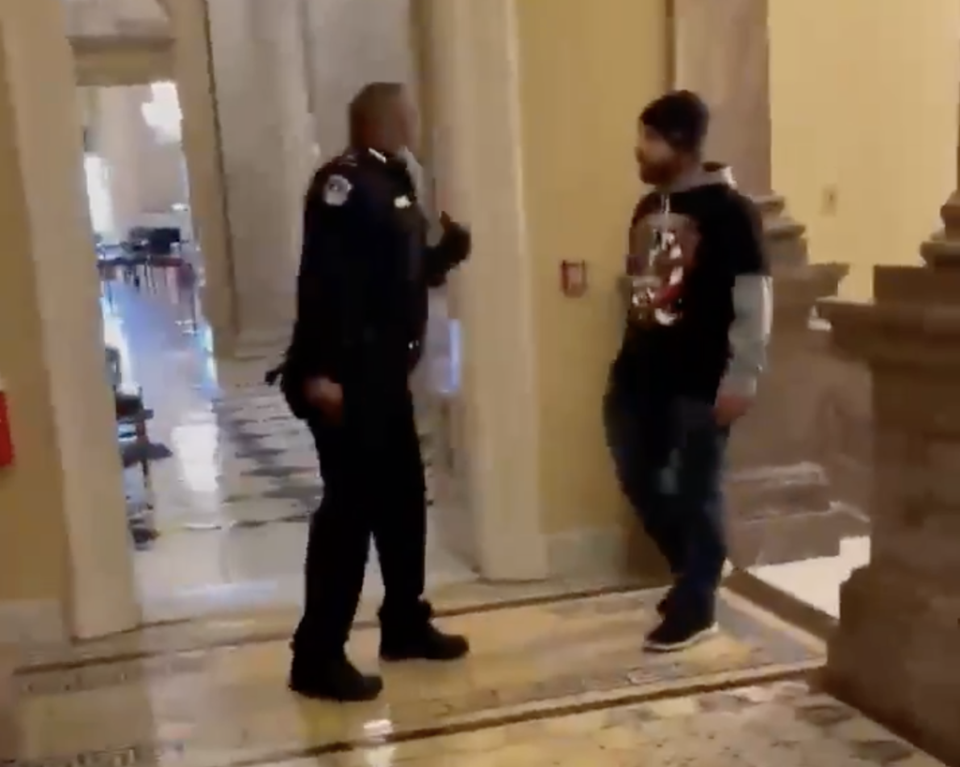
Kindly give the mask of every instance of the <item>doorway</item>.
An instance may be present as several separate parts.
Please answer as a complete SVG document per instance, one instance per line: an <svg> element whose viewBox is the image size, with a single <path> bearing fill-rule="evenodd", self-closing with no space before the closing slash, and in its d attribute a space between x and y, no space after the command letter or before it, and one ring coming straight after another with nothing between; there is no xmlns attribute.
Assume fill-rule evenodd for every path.
<svg viewBox="0 0 960 767"><path fill-rule="evenodd" d="M274 356L234 359L213 353L207 332L193 332L182 324L180 284L174 271L170 280L154 274L120 271L105 281L103 304L108 341L118 353L118 378L140 395L149 417L149 438L159 448L145 467L138 462L125 472L132 521L144 521L143 530L131 525L134 570L145 620L152 622L255 609L298 609L302 595L302 565L309 521L322 492L309 433L289 413L278 392L263 384L263 374L277 361ZM193 221L203 231L211 206L198 210L186 179L196 180L197 136L200 127L208 138L220 132L214 123L217 81L207 104L199 104L197 83L182 81L179 86L163 81L138 86L82 89L88 112L105 101L112 119L134 125L139 143L130 141L117 125L98 125L88 116L88 194L100 252L110 254L130 248L130 229L173 226L170 214L185 216L183 244L176 255L183 256L189 239L198 279L189 297L201 329L207 325L199 306L207 265L206 252L193 244ZM179 162L181 196L171 211L136 204L143 196L142 182L165 177L143 161L146 149L163 151L166 159ZM428 544L428 587L476 579L476 573L443 545ZM376 562L373 557L365 596L375 599L381 595ZM424 449L426 462L435 454L426 423ZM233 289L222 272L215 288L221 295Z"/></svg>
<svg viewBox="0 0 960 767"><path fill-rule="evenodd" d="M535 389L530 383L531 343L524 329L531 278L522 256L522 223L512 214L521 210L516 151L506 151L491 164L484 139L468 126L478 110L494 115L516 108L512 66L503 88L479 88L481 69L465 71L462 51L451 74L446 65L457 46L447 39L437 50L433 72L446 72L435 91L444 109L434 125L453 119L436 150L437 189L453 214L469 220L484 241L484 254L437 299L448 316L441 346L454 382L424 451L434 457L437 545L428 545L428 585L430 589L483 577L499 580L536 580L550 575L537 491ZM263 375L277 357L225 358L221 346L216 356L173 323L142 320L151 330L129 346L133 372L155 412L150 438L162 442L172 455L150 463L155 538L133 554L145 620L149 622L255 608L298 609L302 595L302 566L307 524L322 490L308 433L290 416L277 392L263 385ZM216 98L222 87L210 65L210 18L196 16L176 21L178 40L177 91L183 114L183 140L192 198L188 203L203 243L222 226L223 247L203 249L203 269L211 279L203 298L218 297L221 308L235 301L229 209L224 203L227 172ZM508 288L507 312L492 323L478 313L484 292ZM163 131L165 95L148 87L150 107L140 117ZM495 30L504 43L483 54L510 61L509 29ZM497 144L516 149L516 121L510 120ZM441 39L450 14L429 21L433 45ZM462 78L489 104L480 107L457 84ZM155 310L157 305L131 299L129 312ZM443 508L450 497L440 485L447 479L460 505ZM456 18L456 36L468 35L473 23ZM373 570L368 596L376 598L379 580ZM488 24L506 23L506 4L497 4L502 12ZM110 215L117 221L116 197Z"/></svg>

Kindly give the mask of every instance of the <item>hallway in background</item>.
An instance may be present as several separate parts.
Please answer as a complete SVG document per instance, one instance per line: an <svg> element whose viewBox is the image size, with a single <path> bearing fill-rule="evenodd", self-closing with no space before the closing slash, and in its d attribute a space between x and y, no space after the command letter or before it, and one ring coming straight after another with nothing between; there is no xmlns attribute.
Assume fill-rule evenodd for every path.
<svg viewBox="0 0 960 767"><path fill-rule="evenodd" d="M309 432L289 413L278 391L262 384L263 373L276 362L272 358L216 364L206 350L206 326L193 327L176 286L161 279L151 289L113 282L110 301L104 300L106 342L120 351L126 386L142 387L144 403L154 415L148 426L152 448L147 491L140 465L132 461L125 473L131 513L140 517L156 538L142 541L132 556L147 622L187 617L224 610L275 607L297 608L302 597L302 568L309 520L322 492ZM470 569L432 543L427 563L430 586L475 579ZM376 559L372 554L365 593L376 597L380 588ZM429 464L429 443L426 439L425 455Z"/></svg>

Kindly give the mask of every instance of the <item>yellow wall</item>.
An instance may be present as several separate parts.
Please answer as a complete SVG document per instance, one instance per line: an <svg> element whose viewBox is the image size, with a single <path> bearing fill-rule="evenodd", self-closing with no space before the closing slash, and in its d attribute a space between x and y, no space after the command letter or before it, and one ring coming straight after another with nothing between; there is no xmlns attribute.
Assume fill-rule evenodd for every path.
<svg viewBox="0 0 960 767"><path fill-rule="evenodd" d="M664 0L604 0L599 4L576 0L517 0L524 152L524 176L530 252L536 266L539 373L542 434L541 483L546 532L553 533L574 528L610 526L624 505L613 479L602 435L600 409L607 367L619 342L621 315L614 283L622 271L628 218L640 191L633 159L636 118L643 105L662 91L667 81L666 13ZM559 291L559 263L564 259L588 261L591 289L583 299L564 298Z"/></svg>
<svg viewBox="0 0 960 767"><path fill-rule="evenodd" d="M773 131L773 174L775 190L786 196L793 215L808 226L812 260L850 262L854 270L841 289L848 297L870 297L872 264L915 262L918 258L918 243L939 227L938 210L956 182L957 102L960 79L960 4L953 0L804 0L770 0L771 72ZM828 198L831 188L836 191L835 213L831 213Z"/></svg>
<svg viewBox="0 0 960 767"><path fill-rule="evenodd" d="M0 261L0 373L4 378L17 457L15 464L0 473L0 642L15 634L56 642L67 631L80 638L131 628L139 618L134 594L120 459L117 449L113 402L106 377L98 280L82 189L81 128L69 45L63 34L62 5L54 0L0 5L0 167L0 216L4 223L5 249Z"/></svg>

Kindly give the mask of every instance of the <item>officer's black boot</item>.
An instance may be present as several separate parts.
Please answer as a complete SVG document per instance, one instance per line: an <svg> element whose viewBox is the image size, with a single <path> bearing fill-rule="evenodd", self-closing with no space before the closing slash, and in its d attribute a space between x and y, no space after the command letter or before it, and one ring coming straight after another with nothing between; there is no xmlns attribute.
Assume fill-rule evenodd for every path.
<svg viewBox="0 0 960 767"><path fill-rule="evenodd" d="M294 654L289 677L288 685L291 691L308 698L341 702L354 702L369 701L378 697L384 686L380 677L361 673L349 660L344 653L325 659L312 657L302 651Z"/></svg>
<svg viewBox="0 0 960 767"><path fill-rule="evenodd" d="M453 661L464 657L469 651L469 643L464 636L447 634L436 628L431 622L432 608L427 602L421 602L413 607L400 612L385 604L380 613L381 630L380 657L386 661L423 660L438 661Z"/></svg>

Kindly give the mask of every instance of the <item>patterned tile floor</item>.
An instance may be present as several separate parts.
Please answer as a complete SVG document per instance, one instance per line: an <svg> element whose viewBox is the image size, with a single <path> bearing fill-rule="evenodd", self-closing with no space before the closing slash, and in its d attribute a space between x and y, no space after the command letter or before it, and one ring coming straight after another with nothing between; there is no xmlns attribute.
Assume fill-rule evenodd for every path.
<svg viewBox="0 0 960 767"><path fill-rule="evenodd" d="M443 619L448 628L470 634L475 652L468 660L444 667L417 663L385 667L386 691L380 702L345 706L303 702L283 688L288 654L284 640L266 637L237 644L188 650L162 649L150 657L131 660L122 654L92 657L71 666L22 668L17 676L19 744L0 747L0 763L6 767L84 767L178 765L186 767L349 766L587 765L605 767L708 765L868 767L872 765L935 767L934 761L812 686L824 650L818 642L730 594L724 597L719 637L673 657L642 653L640 635L655 619L656 590L620 590L590 595L545 594L524 601L478 604ZM364 668L375 668L377 631L360 627L352 639L352 654ZM186 623L169 631L188 631Z"/></svg>
<svg viewBox="0 0 960 767"><path fill-rule="evenodd" d="M653 624L660 591L610 581L493 586L476 582L465 568L433 547L430 572L443 625L469 635L475 652L465 661L445 666L411 663L382 668L387 686L379 702L342 706L302 701L286 691L287 641L299 598L297 574L305 533L303 516L316 500L317 480L305 436L285 415L275 396L255 383L263 365L207 370L195 344L185 342L161 299L120 297L124 311L107 324L158 414L152 436L173 448L174 457L155 463L156 520L163 533L152 550L134 555L149 616L162 619L234 605L234 613L153 624L135 633L30 654L12 678L17 699L12 734L0 726L0 767L483 767L548 765L574 767L726 767L937 767L938 763L817 688L816 672L825 658L822 644L731 593L723 595L718 637L678 655L648 655L641 650L641 636ZM351 642L351 654L363 668L376 669L375 592L369 592ZM240 594L232 602L217 587Z"/></svg>
<svg viewBox="0 0 960 767"><path fill-rule="evenodd" d="M133 554L146 620L170 620L222 610L299 605L302 592L302 567L309 514L316 507L321 489L309 433L291 417L278 393L262 384L262 375L273 359L214 366L204 351L201 337L187 335L177 323L176 306L162 290L137 294L129 289L117 288L105 312L107 341L119 348L126 363L125 378L143 387L146 402L156 413L150 428L151 439L169 447L173 456L151 463L154 512L151 519L161 536L146 549ZM471 570L431 541L427 560L430 586L475 579ZM125 472L129 496L137 503L145 499L142 477L137 466ZM373 551L366 589L373 597L380 592L377 562Z"/></svg>
<svg viewBox="0 0 960 767"><path fill-rule="evenodd" d="M319 763L344 767L401 764L411 767L498 767L502 765L549 767L684 767L704 765L715 767L864 767L877 766L934 767L940 763L893 736L828 695L819 693L802 681L789 681L655 700L644 703L508 724L500 728L371 747L340 755ZM316 759L284 762L284 767L318 765Z"/></svg>

